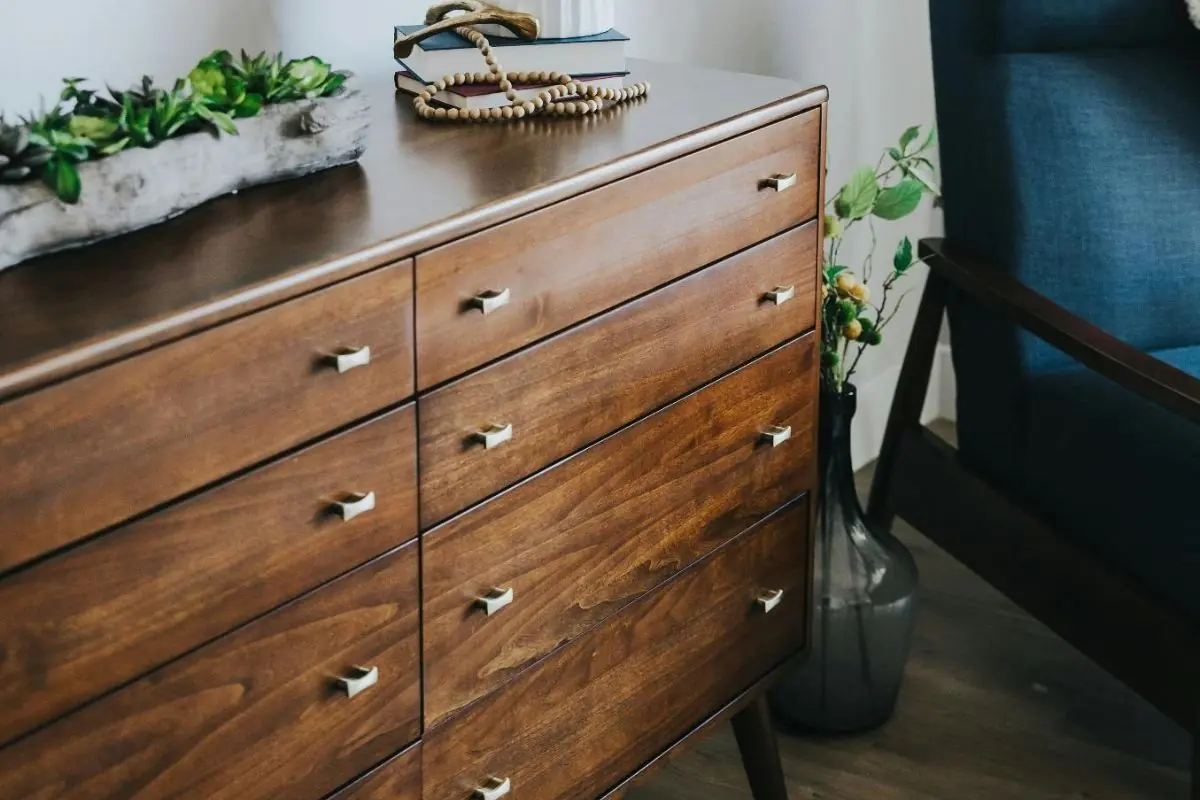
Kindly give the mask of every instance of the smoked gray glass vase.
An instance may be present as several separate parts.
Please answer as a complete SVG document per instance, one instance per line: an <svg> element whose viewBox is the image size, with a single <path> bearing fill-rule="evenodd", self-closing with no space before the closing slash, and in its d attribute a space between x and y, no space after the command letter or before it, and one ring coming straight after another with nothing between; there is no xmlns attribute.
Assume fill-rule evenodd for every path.
<svg viewBox="0 0 1200 800"><path fill-rule="evenodd" d="M771 706L776 720L782 727L800 732L845 734L868 730L883 724L893 713L907 660L913 628L918 571L911 554L894 536L867 523L855 487L850 445L851 424L856 408L856 391L848 384L841 395L822 390L819 447L821 481L817 521L811 657L789 674L771 691Z"/></svg>

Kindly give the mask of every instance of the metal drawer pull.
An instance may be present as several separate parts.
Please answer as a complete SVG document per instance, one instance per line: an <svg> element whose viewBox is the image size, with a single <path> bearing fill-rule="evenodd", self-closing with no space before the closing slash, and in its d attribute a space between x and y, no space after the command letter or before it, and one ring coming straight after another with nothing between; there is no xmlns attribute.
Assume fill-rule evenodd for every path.
<svg viewBox="0 0 1200 800"><path fill-rule="evenodd" d="M486 615L490 617L513 603L514 599L514 591L511 587L506 589L494 588L486 594L478 598L475 603L476 607L482 609Z"/></svg>
<svg viewBox="0 0 1200 800"><path fill-rule="evenodd" d="M798 182L798 174L794 172L789 174L775 174L768 178L764 182L767 187L773 189L777 192L782 192L795 186Z"/></svg>
<svg viewBox="0 0 1200 800"><path fill-rule="evenodd" d="M486 430L477 432L473 436L474 440L482 443L486 449L493 449L511 440L513 436L513 428L512 424L499 425L500 424L493 424Z"/></svg>
<svg viewBox="0 0 1200 800"><path fill-rule="evenodd" d="M377 667L368 668L356 666L352 670L353 674L349 677L343 676L336 679L339 688L345 692L348 699L352 699L364 691L376 685L379 678L379 671Z"/></svg>
<svg viewBox="0 0 1200 800"><path fill-rule="evenodd" d="M338 372L343 374L353 369L369 365L371 360L371 350L369 346L365 346L360 348L348 349L333 356L333 360Z"/></svg>
<svg viewBox="0 0 1200 800"><path fill-rule="evenodd" d="M376 497L374 491L366 494L353 494L347 501L335 502L333 506L336 513L345 521L349 521L376 508Z"/></svg>
<svg viewBox="0 0 1200 800"><path fill-rule="evenodd" d="M511 292L508 287L500 291L485 291L473 297L470 302L471 307L481 310L485 316L509 304L511 297Z"/></svg>
<svg viewBox="0 0 1200 800"><path fill-rule="evenodd" d="M795 285L784 287L777 287L773 290L766 293L766 299L778 306L783 304L795 298Z"/></svg>
<svg viewBox="0 0 1200 800"><path fill-rule="evenodd" d="M756 602L762 609L764 613L769 613L779 605L784 597L784 590L769 591L758 597Z"/></svg>
<svg viewBox="0 0 1200 800"><path fill-rule="evenodd" d="M765 428L761 433L762 439L767 442L773 447L778 447L791 439L793 429L789 426L777 426L773 425Z"/></svg>
<svg viewBox="0 0 1200 800"><path fill-rule="evenodd" d="M511 790L511 781L507 778L502 779L498 778L490 778L481 786L476 788L472 795L472 800L498 800L510 794Z"/></svg>

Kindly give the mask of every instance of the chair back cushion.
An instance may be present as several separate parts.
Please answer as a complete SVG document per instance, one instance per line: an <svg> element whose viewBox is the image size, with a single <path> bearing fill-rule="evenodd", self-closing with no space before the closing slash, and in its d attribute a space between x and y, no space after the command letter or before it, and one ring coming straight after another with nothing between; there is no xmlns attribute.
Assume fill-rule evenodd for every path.
<svg viewBox="0 0 1200 800"><path fill-rule="evenodd" d="M1175 0L930 0L948 241L1005 270L1074 312L1145 350L1200 344L1200 143L1200 33L1191 27L1184 4ZM1020 468L1025 379L1069 364L1067 357L957 295L950 311L956 369L959 380L959 425L963 449L1000 474Z"/></svg>

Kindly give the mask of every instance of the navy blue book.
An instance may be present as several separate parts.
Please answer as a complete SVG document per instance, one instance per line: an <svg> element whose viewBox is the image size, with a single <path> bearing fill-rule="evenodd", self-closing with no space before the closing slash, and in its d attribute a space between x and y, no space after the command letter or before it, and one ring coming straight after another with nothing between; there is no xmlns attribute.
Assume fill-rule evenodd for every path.
<svg viewBox="0 0 1200 800"><path fill-rule="evenodd" d="M500 36L489 36L497 59L506 70L512 72L527 72L537 70L559 71L577 76L626 72L626 45L629 39L614 29L594 36L565 39L541 39L532 41ZM424 78L433 80L447 74L487 71L482 57L471 43L453 32L443 32L418 43L411 56L400 61L406 69ZM407 35L421 30L422 26L396 26L396 35Z"/></svg>

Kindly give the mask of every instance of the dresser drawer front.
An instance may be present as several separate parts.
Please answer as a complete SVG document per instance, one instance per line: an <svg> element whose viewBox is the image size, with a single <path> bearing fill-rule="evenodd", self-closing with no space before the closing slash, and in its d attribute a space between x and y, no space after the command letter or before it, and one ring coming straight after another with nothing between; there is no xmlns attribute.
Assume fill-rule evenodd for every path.
<svg viewBox="0 0 1200 800"><path fill-rule="evenodd" d="M567 640L571 640L814 485L815 478L816 338L811 333L598 444L570 460L425 535L423 565L425 672L425 717L427 727L487 693ZM513 603L490 616L477 602L490 591L513 591ZM790 428L791 439L773 448L761 432L771 425Z"/></svg>
<svg viewBox="0 0 1200 800"><path fill-rule="evenodd" d="M592 799L671 745L710 714L804 644L809 615L810 547L808 502L801 500L724 546L721 550L616 614L607 623L526 672L502 690L430 732L423 741L425 800L469 800L472 788L491 775L511 780L513 796L528 800ZM756 600L768 591L784 591L782 602L767 614Z"/></svg>
<svg viewBox="0 0 1200 800"><path fill-rule="evenodd" d="M77 540L405 398L413 392L411 265L410 261L288 303L0 406L0 463L6 466L0 499L0 571ZM370 347L370 363L339 372L331 358L343 349Z"/></svg>
<svg viewBox="0 0 1200 800"><path fill-rule="evenodd" d="M428 388L585 319L732 253L814 218L818 212L820 115L813 111L720 144L420 256L417 269L417 314L420 388ZM486 315L474 298L489 290L498 293L508 289L507 303ZM764 185L764 179L778 173L797 175L796 184L779 193Z"/></svg>
<svg viewBox="0 0 1200 800"><path fill-rule="evenodd" d="M0 797L75 800L86 797L149 800L184 797L237 800L317 800L416 739L420 733L418 547L413 543L0 751ZM356 665L378 669L378 682L352 698L336 682Z"/></svg>
<svg viewBox="0 0 1200 800"><path fill-rule="evenodd" d="M417 530L415 409L410 405L165 511L146 518L0 581L0 709L0 744L102 692L127 681L415 537ZM374 493L375 509L345 521L336 512L335 503L349 499L348 493Z"/></svg>
<svg viewBox="0 0 1200 800"><path fill-rule="evenodd" d="M422 800L421 774L421 746L417 744L335 795L330 800Z"/></svg>
<svg viewBox="0 0 1200 800"><path fill-rule="evenodd" d="M495 365L420 398L421 525L431 525L730 370L814 326L818 247L816 225L809 224L715 265ZM487 448L479 436L491 426L500 431L511 425L511 439ZM795 297L779 305L767 300L767 293L780 286L794 288Z"/></svg>

